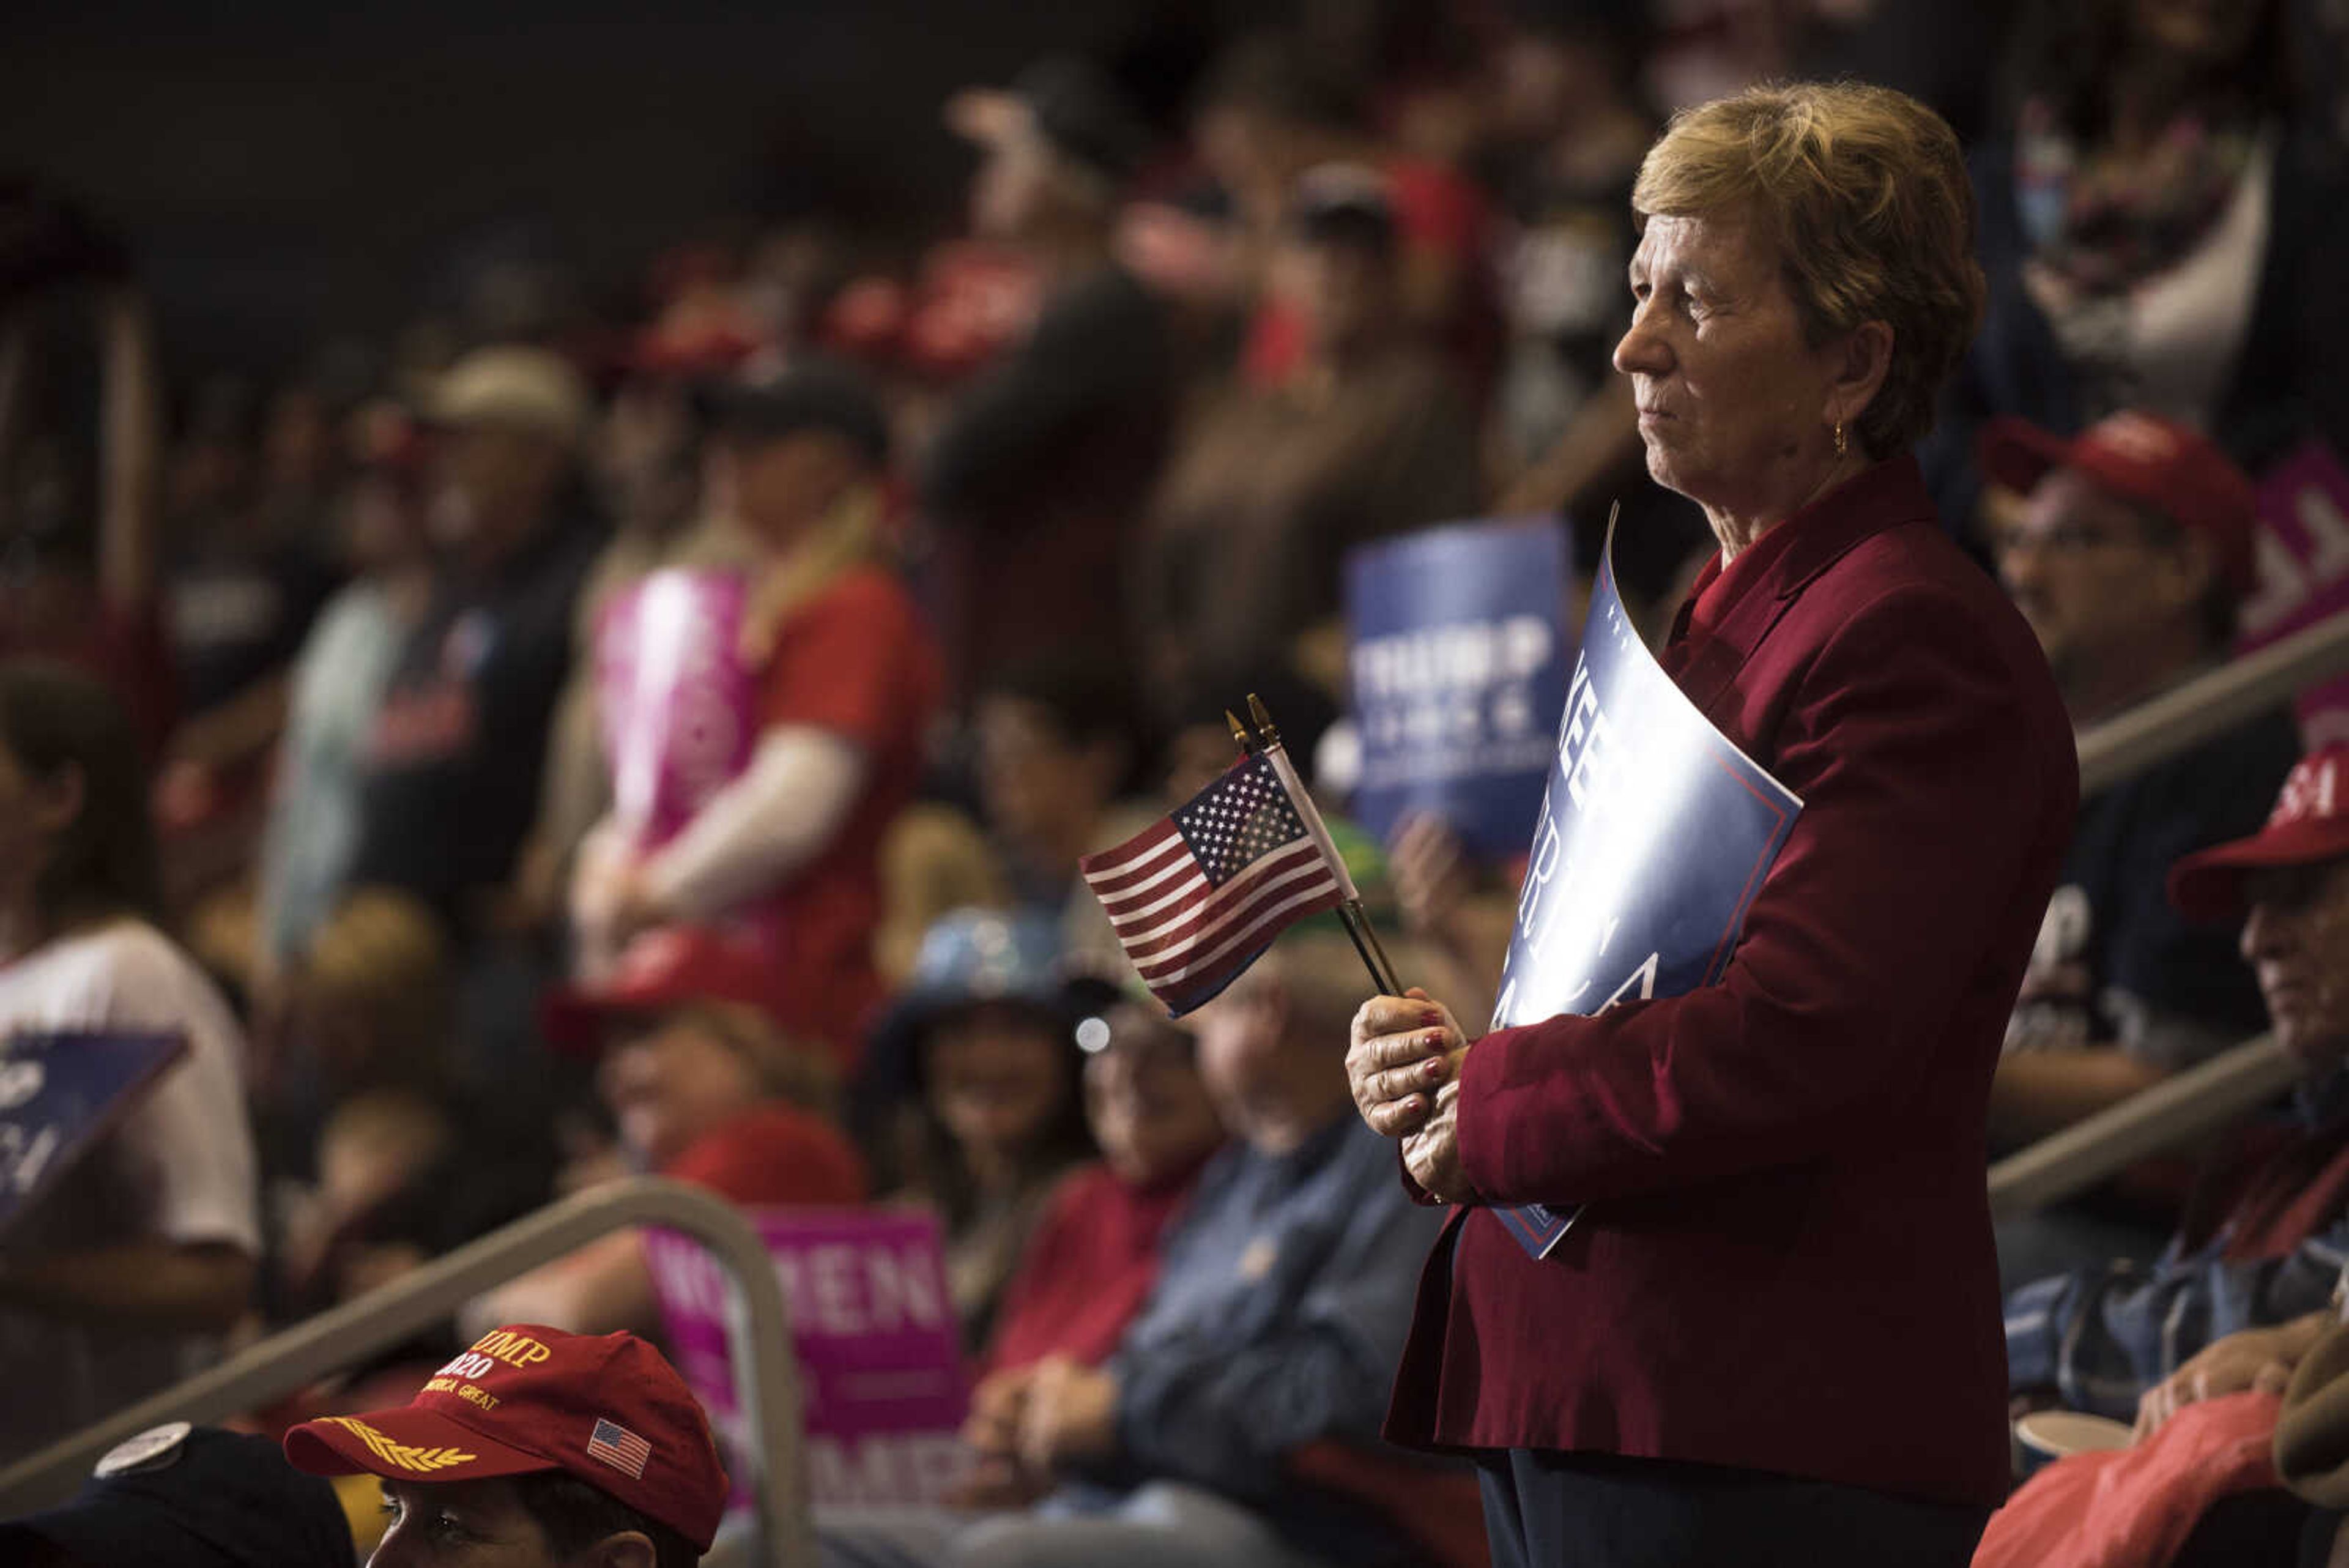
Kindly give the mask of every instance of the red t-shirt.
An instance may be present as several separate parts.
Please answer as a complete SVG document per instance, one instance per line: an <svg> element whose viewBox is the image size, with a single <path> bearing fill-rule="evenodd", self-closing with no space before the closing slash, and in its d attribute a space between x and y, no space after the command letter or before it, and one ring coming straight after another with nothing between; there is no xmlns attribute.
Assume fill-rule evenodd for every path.
<svg viewBox="0 0 2349 1568"><path fill-rule="evenodd" d="M842 1133L822 1118L781 1102L769 1101L745 1110L697 1139L662 1170L661 1175L703 1187L745 1208L857 1204L864 1201L869 1189L862 1159Z"/></svg>
<svg viewBox="0 0 2349 1568"><path fill-rule="evenodd" d="M882 907L878 851L889 825L913 799L920 780L925 734L940 703L944 677L936 644L910 596L894 574L875 565L849 570L783 620L761 682L760 716L763 727L810 726L837 734L863 750L868 771L862 796L831 844L759 907L773 934L780 1022L829 1044L844 1070L854 1069L865 1025L884 994L871 950Z"/></svg>
<svg viewBox="0 0 2349 1568"><path fill-rule="evenodd" d="M1206 1157L1186 1170L1146 1188L1134 1188L1099 1162L1073 1171L1056 1189L1006 1291L981 1372L989 1373L1023 1366L1057 1353L1091 1366L1108 1357L1154 1288L1159 1268L1161 1238L1189 1197Z"/></svg>

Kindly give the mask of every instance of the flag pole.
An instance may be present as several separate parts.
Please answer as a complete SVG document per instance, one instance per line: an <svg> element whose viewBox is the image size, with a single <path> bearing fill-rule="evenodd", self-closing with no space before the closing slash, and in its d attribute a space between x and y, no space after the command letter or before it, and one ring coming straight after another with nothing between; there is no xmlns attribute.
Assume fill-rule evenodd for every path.
<svg viewBox="0 0 2349 1568"><path fill-rule="evenodd" d="M1261 754L1271 763L1290 802L1340 882L1345 896L1336 910L1380 994L1401 996L1404 990L1371 924L1342 857L1339 854L1312 798L1297 775L1268 711L1257 694L1251 692L1247 699L1255 733L1227 709L1225 715L1236 740L1248 754Z"/></svg>

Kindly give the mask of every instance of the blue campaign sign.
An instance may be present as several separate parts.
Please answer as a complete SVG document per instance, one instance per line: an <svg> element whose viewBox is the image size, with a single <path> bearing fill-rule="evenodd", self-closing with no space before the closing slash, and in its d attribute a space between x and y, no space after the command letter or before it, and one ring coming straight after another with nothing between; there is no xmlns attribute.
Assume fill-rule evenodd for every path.
<svg viewBox="0 0 2349 1568"><path fill-rule="evenodd" d="M1564 1014L1592 1015L1620 1001L1681 994L1716 981L1725 970L1749 907L1801 809L1802 802L1734 746L1676 688L1639 639L1621 603L1611 569L1611 539L1594 591L1540 811L1493 1025L1495 1029ZM1530 1253L1544 1257L1575 1218L1533 1205L1494 1211Z"/></svg>
<svg viewBox="0 0 2349 1568"><path fill-rule="evenodd" d="M1353 717L1362 744L1361 773L1349 809L1358 822L1383 841L1407 815L1425 812L1444 818L1472 851L1492 858L1516 852L1551 763L1570 647L1564 611L1570 575L1568 532L1556 518L1452 524L1355 549L1347 556L1345 572Z"/></svg>
<svg viewBox="0 0 2349 1568"><path fill-rule="evenodd" d="M181 1033L59 1033L17 1034L0 1040L0 1231L29 1210L39 1196L118 1120L188 1047Z"/></svg>

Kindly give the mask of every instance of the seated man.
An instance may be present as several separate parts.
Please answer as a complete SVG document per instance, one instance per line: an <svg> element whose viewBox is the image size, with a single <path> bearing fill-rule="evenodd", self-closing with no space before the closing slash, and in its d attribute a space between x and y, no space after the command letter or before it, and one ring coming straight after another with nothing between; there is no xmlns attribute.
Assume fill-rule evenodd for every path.
<svg viewBox="0 0 2349 1568"><path fill-rule="evenodd" d="M2184 858L2171 876L2170 893L2182 910L2199 919L2248 911L2241 947L2258 979L2277 1041L2301 1063L2300 1127L2288 1137L2261 1138L2255 1127L2209 1168L2180 1230L2149 1272L2119 1263L2049 1277L2011 1293L2004 1312L2011 1386L2021 1392L2054 1389L2066 1404L2126 1420L2145 1402L2149 1420L2186 1401L2251 1386L2271 1363L2292 1360L2318 1334L2349 1241L2349 746L2333 745L2293 769L2267 826L2256 834Z"/></svg>
<svg viewBox="0 0 2349 1568"><path fill-rule="evenodd" d="M2012 1144L2044 1136L2248 1036L2261 1024L2258 995L2232 952L2235 921L2188 918L2164 901L2160 881L2178 857L2253 830L2299 750L2290 713L2277 708L2083 800L2070 852L2013 1022L1992 1098L1993 1136ZM2088 727L2223 661L2232 643L2238 603L2253 587L2254 494L2250 481L2200 435L2146 414L2119 413L2069 442L2015 420L1996 421L1985 432L1982 455L1992 475L2025 496L1994 541L2002 581L2041 639L2075 725Z"/></svg>
<svg viewBox="0 0 2349 1568"><path fill-rule="evenodd" d="M1305 929L1286 938L1197 1016L1200 1070L1236 1142L1206 1167L1185 1217L1166 1239L1156 1286L1112 1354L1097 1368L1052 1355L997 1384L971 1424L979 1449L1053 1478L1058 1488L1034 1507L995 1514L903 1511L818 1519L824 1562L857 1565L1118 1563L1123 1565L1372 1563L1399 1555L1401 1535L1380 1518L1296 1477L1299 1456L1323 1442L1374 1447L1421 1266L1441 1222L1438 1210L1413 1208L1393 1178L1393 1155L1351 1115L1341 1044L1365 985L1350 946L1335 933Z"/></svg>
<svg viewBox="0 0 2349 1568"><path fill-rule="evenodd" d="M357 750L351 847L341 890L370 885L399 888L423 900L460 937L475 933L492 891L507 885L536 808L547 728L568 669L573 604L599 542L575 505L575 481L593 403L587 384L565 359L547 349L507 345L481 348L454 364L431 391L428 414L437 432L426 503L439 545L425 607L403 631Z"/></svg>
<svg viewBox="0 0 2349 1568"><path fill-rule="evenodd" d="M693 1183L746 1208L845 1206L863 1202L868 1192L863 1160L831 1118L837 1088L828 1051L788 1035L777 1023L774 977L761 949L719 932L681 926L647 932L630 944L613 974L598 983L553 991L541 1005L541 1031L556 1049L598 1058L598 1088L617 1128L621 1153L631 1168ZM471 1303L461 1321L479 1327L519 1318L553 1324L576 1333L655 1330L659 1308L638 1233L622 1229L498 1287Z"/></svg>
<svg viewBox="0 0 2349 1568"><path fill-rule="evenodd" d="M2262 1023L2257 992L2234 953L2237 922L2185 918L2163 898L2162 878L2180 856L2254 830L2300 747L2290 712L2278 706L2082 800L2070 847L2013 1016L1990 1104L1993 1145L2008 1148L2050 1135L2249 1036ZM2085 729L2206 670L2229 656L2240 603L2253 587L2254 488L2203 436L2155 416L2124 411L2068 441L2012 418L1992 422L1980 443L1986 470L2023 499L1993 536L2001 578L2041 640L2075 724ZM2079 1263L2124 1255L2149 1261L2175 1222L2181 1169L2157 1162L2053 1210L1999 1227L2002 1276L2009 1287Z"/></svg>
<svg viewBox="0 0 2349 1568"><path fill-rule="evenodd" d="M1084 1056L1081 1083L1086 1118L1102 1158L1073 1170L1055 1187L1005 1292L988 1342L981 1381L1019 1377L1026 1367L1055 1354L1092 1366L1112 1353L1156 1282L1164 1236L1180 1220L1205 1165L1224 1143L1225 1132L1197 1064L1195 1033L1168 1018L1153 998L1124 995L1079 1023L1074 1033Z"/></svg>
<svg viewBox="0 0 2349 1568"><path fill-rule="evenodd" d="M367 1567L496 1565L500 1568L689 1568L711 1547L729 1488L707 1420L684 1382L655 1348L626 1333L590 1339L533 1324L493 1330L441 1369L406 1407L306 1422L287 1431L284 1451L295 1468L320 1475L373 1474L379 1479L390 1524Z"/></svg>

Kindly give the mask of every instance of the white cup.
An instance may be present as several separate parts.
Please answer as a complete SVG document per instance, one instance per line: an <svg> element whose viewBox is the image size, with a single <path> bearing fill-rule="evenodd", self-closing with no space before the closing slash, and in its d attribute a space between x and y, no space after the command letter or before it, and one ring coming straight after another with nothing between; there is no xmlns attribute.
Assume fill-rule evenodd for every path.
<svg viewBox="0 0 2349 1568"><path fill-rule="evenodd" d="M2054 1460L2077 1453L2128 1448L2134 1437L2132 1427L2103 1417L2062 1409L2033 1411L2015 1419L2013 1427L2019 1475L2026 1478Z"/></svg>

